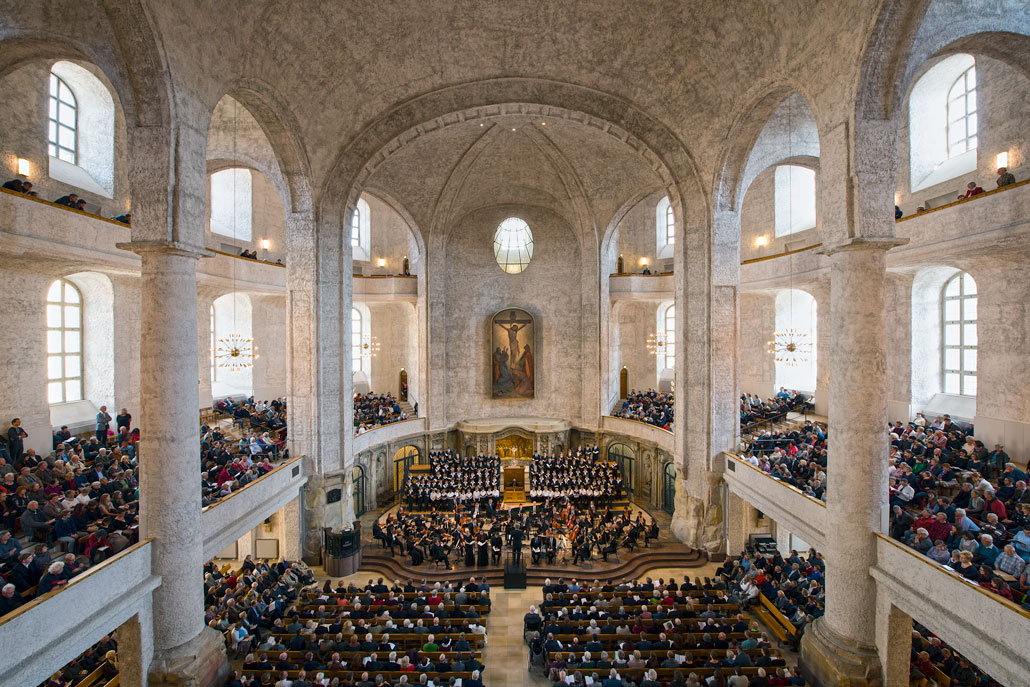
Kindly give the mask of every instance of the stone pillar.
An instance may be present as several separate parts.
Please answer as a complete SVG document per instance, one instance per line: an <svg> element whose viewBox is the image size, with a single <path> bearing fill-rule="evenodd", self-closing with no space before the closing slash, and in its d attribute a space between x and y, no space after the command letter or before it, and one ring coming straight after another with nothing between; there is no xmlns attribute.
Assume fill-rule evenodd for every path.
<svg viewBox="0 0 1030 687"><path fill-rule="evenodd" d="M884 672L884 687L909 687L910 678L913 621L911 617L885 599L877 598L877 644Z"/></svg>
<svg viewBox="0 0 1030 687"><path fill-rule="evenodd" d="M196 259L202 254L176 242L136 242L123 246L141 255L141 431L141 538L153 538L152 571L162 577L162 585L154 591L154 658L149 671L149 685L208 685L220 680L227 669L223 639L217 632L205 626L202 578L204 558L201 518L198 404L195 384L198 377Z"/></svg>
<svg viewBox="0 0 1030 687"><path fill-rule="evenodd" d="M740 375L741 393L755 393L762 399L771 398L775 393L775 359L769 352L768 341L772 340L775 329L775 295L765 292L747 292L741 294L740 309L741 328L744 333L739 340Z"/></svg>
<svg viewBox="0 0 1030 687"><path fill-rule="evenodd" d="M828 409L830 341L831 323L830 314L830 293L829 282L820 281L806 288L816 301L816 332L814 346L816 361L816 386L814 396L814 413L821 415L828 415Z"/></svg>
<svg viewBox="0 0 1030 687"><path fill-rule="evenodd" d="M1027 355L1030 344L1030 282L1024 275L1026 263L1014 258L991 257L970 262L969 272L976 282L978 295L978 355L976 416L975 420L976 436L990 449L999 442L1018 465L1025 460L1030 453L1030 381L1030 360Z"/></svg>
<svg viewBox="0 0 1030 687"><path fill-rule="evenodd" d="M818 684L860 686L883 684L875 643L876 587L868 569L876 563L876 532L885 531L887 519L887 468L888 442L884 430L886 420L886 296L885 251L899 242L887 239L851 239L828 251L831 263L829 443L827 530L835 533L826 544L826 613L807 630L802 641L802 662Z"/></svg>
<svg viewBox="0 0 1030 687"><path fill-rule="evenodd" d="M261 400L270 400L286 395L286 349L287 331L286 302L284 297L277 295L264 296L252 295L252 335L258 351L258 356L254 363L253 374L253 386L255 398Z"/></svg>
<svg viewBox="0 0 1030 687"><path fill-rule="evenodd" d="M912 351L912 288L914 275L910 272L887 274L887 346L888 420L906 422L915 416L911 407Z"/></svg>
<svg viewBox="0 0 1030 687"><path fill-rule="evenodd" d="M352 263L350 241L333 221L323 221L319 226L310 217L293 214L287 220L287 256L288 375L287 379L290 414L289 442L292 456L305 455L304 470L310 476L303 503L305 512L300 520L306 526L301 554L310 565L320 563L321 539L320 528L326 524L326 499L320 476L348 469L352 463L352 374L349 348L351 335ZM343 500L350 501L353 494L344 491Z"/></svg>

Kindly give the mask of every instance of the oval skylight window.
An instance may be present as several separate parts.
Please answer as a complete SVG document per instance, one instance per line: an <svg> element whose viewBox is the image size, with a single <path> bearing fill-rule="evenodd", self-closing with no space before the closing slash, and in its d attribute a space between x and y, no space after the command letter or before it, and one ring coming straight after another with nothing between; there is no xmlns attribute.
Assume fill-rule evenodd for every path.
<svg viewBox="0 0 1030 687"><path fill-rule="evenodd" d="M509 217L501 222L496 229L494 237L494 251L496 260L501 269L510 274L518 274L526 268L532 259L534 242L532 233L527 223L522 219L515 217Z"/></svg>

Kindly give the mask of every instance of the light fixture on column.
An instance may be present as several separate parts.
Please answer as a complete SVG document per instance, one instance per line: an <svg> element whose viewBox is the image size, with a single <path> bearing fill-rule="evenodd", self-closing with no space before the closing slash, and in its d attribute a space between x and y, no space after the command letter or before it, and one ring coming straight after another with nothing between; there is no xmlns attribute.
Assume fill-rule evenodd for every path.
<svg viewBox="0 0 1030 687"><path fill-rule="evenodd" d="M996 161L996 167L1009 167L1009 155L1008 151L1004 151L997 154Z"/></svg>
<svg viewBox="0 0 1030 687"><path fill-rule="evenodd" d="M774 339L768 342L769 352L774 356L775 362L783 364L789 367L795 367L810 360L810 355L812 351L812 344L809 333L794 327L793 318L793 285L792 252L788 252L789 292L789 317L788 326L782 330L774 332ZM788 159L792 161L792 111L789 98L787 102L788 108ZM793 172L788 177L788 227L793 227L792 218L792 194Z"/></svg>
<svg viewBox="0 0 1030 687"><path fill-rule="evenodd" d="M385 258L378 258L377 261L377 267L382 268L386 267L387 262Z"/></svg>
<svg viewBox="0 0 1030 687"><path fill-rule="evenodd" d="M649 352L653 355L660 356L664 356L667 350L667 341L665 335L653 331L647 338L646 346Z"/></svg>
<svg viewBox="0 0 1030 687"><path fill-rule="evenodd" d="M238 299L236 291L236 260L232 260L233 326L229 334L217 339L217 343L213 352L216 366L231 372L235 372L252 367L257 356L257 349L252 339L236 332L236 303ZM237 171L234 167L233 173L232 234L234 245L236 242L237 193L236 188ZM237 159L238 105L237 101L233 98L234 117L233 140L233 164ZM267 250L263 244L268 240L262 242L262 247Z"/></svg>
<svg viewBox="0 0 1030 687"><path fill-rule="evenodd" d="M24 158L18 158L17 163L18 175L25 176L25 177L29 176L31 168L29 160Z"/></svg>
<svg viewBox="0 0 1030 687"><path fill-rule="evenodd" d="M244 337L234 332L225 337L218 339L214 354L217 367L233 372L237 372L252 367L257 356L257 349L253 343L253 339Z"/></svg>
<svg viewBox="0 0 1030 687"><path fill-rule="evenodd" d="M366 335L362 337L362 353L364 356L372 358L376 356L380 349L380 344L377 337L372 335Z"/></svg>

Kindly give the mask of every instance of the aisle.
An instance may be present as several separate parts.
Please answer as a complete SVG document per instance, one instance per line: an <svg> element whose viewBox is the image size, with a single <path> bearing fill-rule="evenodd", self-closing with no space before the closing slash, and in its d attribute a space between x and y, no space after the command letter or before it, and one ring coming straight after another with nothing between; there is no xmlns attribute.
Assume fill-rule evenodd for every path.
<svg viewBox="0 0 1030 687"><path fill-rule="evenodd" d="M485 687L517 687L524 685L543 687L550 684L537 667L531 674L528 670L528 649L523 640L523 618L530 605L537 605L542 599L542 587L531 586L524 590L509 590L497 585L490 588L491 608L486 623L488 641L484 653L484 672L483 679ZM645 576L682 579L684 575L705 577L713 574L719 564L709 563L702 567L685 569L655 569L647 572ZM358 570L355 574L341 578L332 578L335 584L341 581L363 585L370 579L376 580L383 576L377 573ZM326 576L322 568L315 566L314 570L319 586L325 581Z"/></svg>

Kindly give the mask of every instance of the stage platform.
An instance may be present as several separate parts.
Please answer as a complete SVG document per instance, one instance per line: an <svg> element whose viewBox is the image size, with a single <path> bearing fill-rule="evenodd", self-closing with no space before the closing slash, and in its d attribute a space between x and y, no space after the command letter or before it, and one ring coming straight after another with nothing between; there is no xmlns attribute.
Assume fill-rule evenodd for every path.
<svg viewBox="0 0 1030 687"><path fill-rule="evenodd" d="M651 541L648 548L638 546L632 554L626 548L620 548L617 556L609 556L607 563L598 556L573 566L571 552L564 561L560 557L548 566L543 558L540 565L533 565L527 539L523 552L528 585L539 586L548 578L612 579L635 578L657 568L694 568L703 566L709 562L705 554L684 545L674 538L669 530L670 518L662 511L656 515L660 531L658 539ZM420 566L411 566L408 556L394 555L371 537L371 523L397 510L395 506L380 511L368 520L368 526L363 528L361 571L379 574L404 581L409 578L417 580L425 579L430 582L459 579L475 575L486 577L490 585L502 585L504 576L503 559L498 566L468 567L456 554L451 557L451 569L427 561ZM634 504L626 504L635 510L642 510L650 517L651 513ZM514 505L505 502L506 508Z"/></svg>

